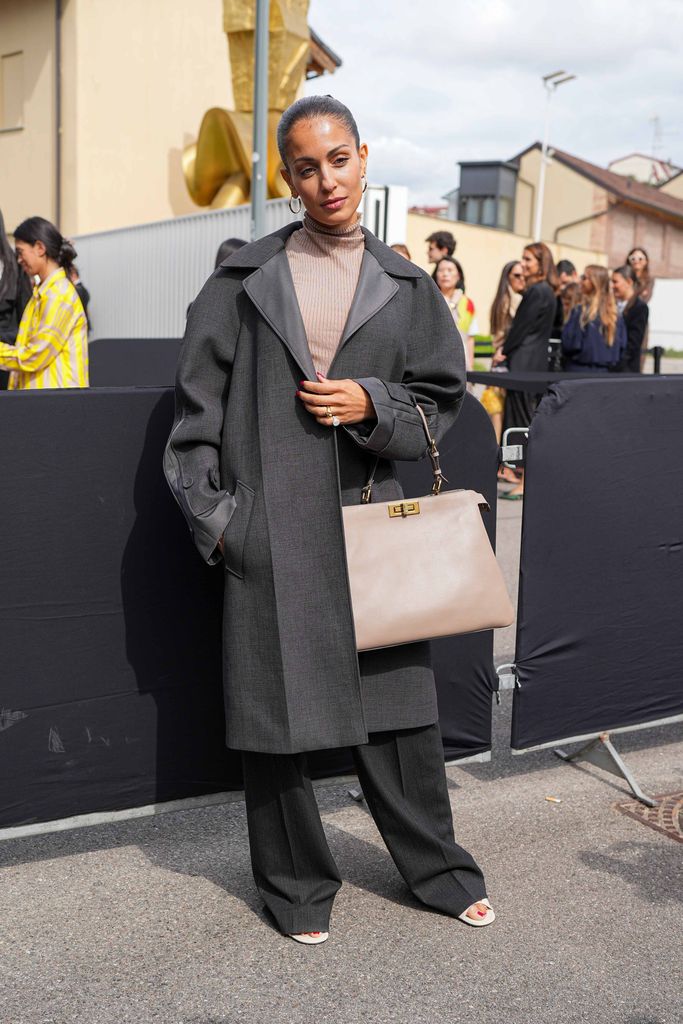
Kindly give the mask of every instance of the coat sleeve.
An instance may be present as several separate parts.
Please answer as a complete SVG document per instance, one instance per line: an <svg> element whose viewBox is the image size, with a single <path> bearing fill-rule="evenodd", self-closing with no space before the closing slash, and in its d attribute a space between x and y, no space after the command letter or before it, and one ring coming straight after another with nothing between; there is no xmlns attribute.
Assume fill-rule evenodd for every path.
<svg viewBox="0 0 683 1024"><path fill-rule="evenodd" d="M524 296L520 304L504 342L502 349L503 354L507 356L520 347L527 336L535 332L539 318L544 317L546 304L545 297L539 288L532 286Z"/></svg>
<svg viewBox="0 0 683 1024"><path fill-rule="evenodd" d="M623 317L627 333L626 348L622 358L622 368L626 369L638 363L640 356L643 340L647 326L649 314L649 309L645 302L635 304L629 315Z"/></svg>
<svg viewBox="0 0 683 1024"><path fill-rule="evenodd" d="M627 329L623 317L619 314L617 321L614 342L616 347L615 362L619 364L627 351Z"/></svg>
<svg viewBox="0 0 683 1024"><path fill-rule="evenodd" d="M221 558L217 545L236 507L235 496L220 487L219 460L223 423L239 326L236 302L237 291L229 280L214 275L206 284L190 309L176 374L174 423L164 456L164 472L172 492L189 525L195 544L205 561L215 565Z"/></svg>
<svg viewBox="0 0 683 1024"><path fill-rule="evenodd" d="M374 454L390 460L418 460L426 454L427 444L423 424L415 405L420 405L425 414L433 437L438 441L455 421L463 400L466 386L466 373L464 347L450 311L430 278L426 275L416 281L405 370L401 381L391 381L374 377L356 378L356 382L368 392L374 406L376 422L348 425L343 427L359 446Z"/></svg>
<svg viewBox="0 0 683 1024"><path fill-rule="evenodd" d="M581 352L583 344L583 333L580 326L580 310L577 306L571 313L569 318L562 331L562 336L561 345L563 353L567 355L573 355Z"/></svg>

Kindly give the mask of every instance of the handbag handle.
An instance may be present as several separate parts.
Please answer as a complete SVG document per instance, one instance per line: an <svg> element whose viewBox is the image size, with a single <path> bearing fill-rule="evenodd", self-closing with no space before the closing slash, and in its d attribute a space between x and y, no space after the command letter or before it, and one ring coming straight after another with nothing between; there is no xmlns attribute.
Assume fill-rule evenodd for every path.
<svg viewBox="0 0 683 1024"><path fill-rule="evenodd" d="M416 403L416 408L420 416L427 440L427 454L430 460L434 479L432 486L432 495L438 495L441 491L444 482L448 482L442 472L440 465L440 454L437 448L435 440L431 435L426 417L421 407ZM378 455L367 482L361 491L361 504L370 503L375 476L380 459Z"/></svg>

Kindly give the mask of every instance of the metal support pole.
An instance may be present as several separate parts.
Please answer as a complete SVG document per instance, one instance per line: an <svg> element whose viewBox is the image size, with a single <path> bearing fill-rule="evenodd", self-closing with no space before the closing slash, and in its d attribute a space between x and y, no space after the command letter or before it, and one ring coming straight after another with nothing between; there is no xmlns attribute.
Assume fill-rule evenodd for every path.
<svg viewBox="0 0 683 1024"><path fill-rule="evenodd" d="M265 235L265 215L268 139L268 83L269 47L269 16L270 0L256 0L254 80L252 177L251 188L251 241L255 240Z"/></svg>
<svg viewBox="0 0 683 1024"><path fill-rule="evenodd" d="M654 375L661 375L661 363L664 350L663 346L654 346L652 350L653 354L654 362Z"/></svg>
<svg viewBox="0 0 683 1024"><path fill-rule="evenodd" d="M626 781L635 797L642 803L649 807L657 807L657 802L648 796L642 791L634 777L612 744L608 733L603 733L572 754L560 748L555 749L554 753L563 760L569 762L586 761Z"/></svg>
<svg viewBox="0 0 683 1024"><path fill-rule="evenodd" d="M540 168L538 190L536 198L536 204L533 237L533 241L541 241L541 235L547 156L549 141L550 113L550 108L551 100L554 89L544 82L547 91L545 117L544 132L541 155L541 164Z"/></svg>
<svg viewBox="0 0 683 1024"><path fill-rule="evenodd" d="M55 182L54 221L59 231L63 231L62 217L62 100L62 0L56 0L55 9L55 144Z"/></svg>
<svg viewBox="0 0 683 1024"><path fill-rule="evenodd" d="M541 155L541 162L538 189L536 200L533 241L540 243L541 239L546 169L548 158L550 119L550 105L552 96L557 87L576 78L574 74L568 74L562 70L543 76L543 85L547 93L545 116L544 134Z"/></svg>

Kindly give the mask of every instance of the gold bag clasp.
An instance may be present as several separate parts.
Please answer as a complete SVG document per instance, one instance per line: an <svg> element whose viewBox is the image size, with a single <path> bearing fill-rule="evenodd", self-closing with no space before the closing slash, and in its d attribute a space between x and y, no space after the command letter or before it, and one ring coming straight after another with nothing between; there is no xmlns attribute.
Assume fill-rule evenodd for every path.
<svg viewBox="0 0 683 1024"><path fill-rule="evenodd" d="M404 517L420 514L420 507L418 501L402 501L388 506L388 513L391 518L400 517L406 518Z"/></svg>

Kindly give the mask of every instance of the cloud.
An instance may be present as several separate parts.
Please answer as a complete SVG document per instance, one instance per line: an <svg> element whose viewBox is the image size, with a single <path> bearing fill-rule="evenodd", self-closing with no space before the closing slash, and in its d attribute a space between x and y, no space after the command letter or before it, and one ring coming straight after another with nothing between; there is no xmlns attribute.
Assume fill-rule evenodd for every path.
<svg viewBox="0 0 683 1024"><path fill-rule="evenodd" d="M342 12L321 0L311 0L308 21L345 62L335 74L307 83L306 92L331 92L350 106L371 149L372 180L408 184L413 202L433 202L456 184L458 160L505 159L542 137L545 99L540 76L563 67L577 75L577 80L562 86L552 100L551 144L601 164L631 151L652 151L653 128L650 119L658 114L663 124L663 155L683 165L683 135L681 131L679 98L683 91L683 67L678 50L683 33L683 2L672 0L577 0L566 7L532 0L440 0L419 4L401 0L347 0Z"/></svg>

